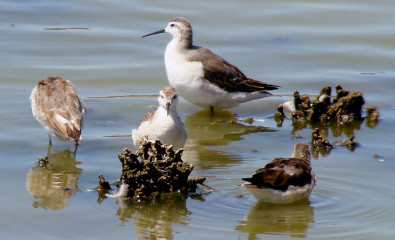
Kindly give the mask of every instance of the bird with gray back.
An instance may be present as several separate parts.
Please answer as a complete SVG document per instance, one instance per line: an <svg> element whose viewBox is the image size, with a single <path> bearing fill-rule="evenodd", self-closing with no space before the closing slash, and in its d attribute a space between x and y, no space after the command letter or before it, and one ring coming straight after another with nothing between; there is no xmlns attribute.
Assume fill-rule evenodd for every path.
<svg viewBox="0 0 395 240"><path fill-rule="evenodd" d="M172 36L172 40L167 45L164 57L167 75L170 85L175 88L178 94L188 101L204 108L210 108L212 113L215 108L227 108L237 106L238 104L266 97L272 95L267 91L277 89L279 86L263 82L246 77L239 69L221 57L213 53L209 49L193 45L193 34L191 24L187 19L180 17L176 17L169 22L166 28L143 36L144 37L161 33L168 33Z"/></svg>

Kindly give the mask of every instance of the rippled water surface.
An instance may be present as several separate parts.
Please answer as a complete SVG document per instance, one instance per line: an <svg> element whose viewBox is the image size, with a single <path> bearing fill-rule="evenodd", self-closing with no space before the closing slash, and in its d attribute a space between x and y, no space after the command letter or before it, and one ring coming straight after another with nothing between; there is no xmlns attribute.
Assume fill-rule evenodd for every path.
<svg viewBox="0 0 395 240"><path fill-rule="evenodd" d="M394 147L395 57L395 1L228 1L224 2L202 1L19 1L0 1L0 157L1 212L0 231L3 239L103 239L108 238L145 239L285 239L301 237L313 239L393 239L395 226L395 160ZM183 16L191 20L196 44L207 47L237 66L250 77L282 86L275 94L291 94L296 90L302 93L317 94L322 86L341 84L346 90L363 92L365 107L377 105L381 119L376 127L369 126L364 122L335 131L328 129L329 141L341 141L353 135L359 146L353 151L337 146L328 154L318 154L312 164L317 176L317 184L308 200L288 205L274 205L257 202L253 195L241 186L242 179L273 158L290 156L296 141L310 141L311 128L296 130L287 119L280 128L271 117L279 104L292 98L276 96L251 102L210 117L209 112L182 100L177 107L189 133L184 159L196 165L193 174L207 177L206 184L216 191L200 197L165 197L153 203L132 204L109 199L98 201L98 193L89 191L98 184L97 175L101 173L110 181L118 180L122 167L116 156L125 147L131 147L131 138L106 136L128 135L146 113L158 104L154 97L120 98L95 98L91 97L139 94L157 94L167 83L162 54L170 37L164 34L142 39L142 35L161 29L174 16ZM49 157L52 164L47 169L36 166L37 159L48 155L48 137L31 114L29 95L38 80L55 75L72 80L88 108L82 140L76 156L69 151L67 143L56 142ZM256 120L251 124L242 121L249 116Z"/></svg>

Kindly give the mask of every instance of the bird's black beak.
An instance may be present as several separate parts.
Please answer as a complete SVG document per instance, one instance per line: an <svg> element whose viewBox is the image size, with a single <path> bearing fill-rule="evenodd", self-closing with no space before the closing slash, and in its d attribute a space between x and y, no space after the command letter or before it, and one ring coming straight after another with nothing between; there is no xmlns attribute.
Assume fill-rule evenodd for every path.
<svg viewBox="0 0 395 240"><path fill-rule="evenodd" d="M168 102L166 103L167 115L168 117L169 113L169 112L171 104L172 103Z"/></svg>
<svg viewBox="0 0 395 240"><path fill-rule="evenodd" d="M161 29L161 30L156 31L145 35L141 37L143 38L148 36L157 34L162 33L166 32L165 31L165 29Z"/></svg>

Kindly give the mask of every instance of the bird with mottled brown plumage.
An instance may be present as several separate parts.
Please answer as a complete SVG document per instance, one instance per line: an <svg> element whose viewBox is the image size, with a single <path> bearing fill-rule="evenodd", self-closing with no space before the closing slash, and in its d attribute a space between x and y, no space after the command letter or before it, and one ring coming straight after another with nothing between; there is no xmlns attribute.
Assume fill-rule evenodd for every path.
<svg viewBox="0 0 395 240"><path fill-rule="evenodd" d="M42 127L47 131L49 139L49 144L52 145L52 136L62 140L68 140L73 139L77 150L78 142L81 137L81 133L83 126L83 119L86 113L86 107L77 93L75 87L71 82L60 77L49 77L38 82L37 86L33 90L30 97L32 110L33 115Z"/></svg>

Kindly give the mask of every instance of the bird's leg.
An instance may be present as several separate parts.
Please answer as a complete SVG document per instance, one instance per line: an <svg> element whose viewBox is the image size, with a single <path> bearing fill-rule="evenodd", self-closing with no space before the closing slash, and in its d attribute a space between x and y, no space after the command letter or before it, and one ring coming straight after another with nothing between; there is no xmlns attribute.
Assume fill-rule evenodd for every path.
<svg viewBox="0 0 395 240"><path fill-rule="evenodd" d="M49 144L47 150L47 155L48 157L52 154L51 153L52 144Z"/></svg>
<svg viewBox="0 0 395 240"><path fill-rule="evenodd" d="M77 150L79 143L78 145L78 140L76 140L74 145L75 145L74 155L75 154Z"/></svg>
<svg viewBox="0 0 395 240"><path fill-rule="evenodd" d="M211 116L215 115L214 114L214 107L212 106L210 106Z"/></svg>

